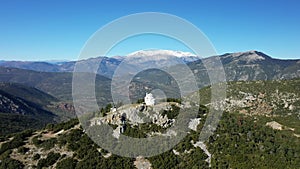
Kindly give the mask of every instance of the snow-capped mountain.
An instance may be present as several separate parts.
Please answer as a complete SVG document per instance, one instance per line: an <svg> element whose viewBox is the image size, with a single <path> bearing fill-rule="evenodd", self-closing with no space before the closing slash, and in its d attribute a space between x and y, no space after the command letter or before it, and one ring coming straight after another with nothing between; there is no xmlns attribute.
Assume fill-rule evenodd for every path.
<svg viewBox="0 0 300 169"><path fill-rule="evenodd" d="M201 62L209 63L213 63L216 57L220 59L226 72L226 77L230 80L261 80L270 79L293 78L300 77L300 60L286 60L276 59L258 51L251 51L232 53L228 53L221 55L208 57L203 59L201 59L194 54L189 52L166 50L142 50L131 53L126 56L121 56L109 57L101 56L78 61L80 63L88 67L95 63L99 63L98 74L110 78L112 78L115 71L124 61L128 65L124 67L124 72L131 72L131 69L136 70L136 67L148 68L153 67L166 67L175 65L179 63L185 63L195 72L199 73L203 70L205 70ZM75 61L68 61L60 63L56 63L25 61L0 61L0 67L8 67L32 70L40 72L72 72L76 63ZM199 77L202 75L196 73Z"/></svg>
<svg viewBox="0 0 300 169"><path fill-rule="evenodd" d="M128 54L127 57L134 58L139 58L143 57L143 60L147 59L156 60L166 60L171 58L169 57L175 57L179 59L185 63L191 62L196 60L200 59L199 57L194 54L190 52L177 51L171 50L142 50L138 51Z"/></svg>
<svg viewBox="0 0 300 169"><path fill-rule="evenodd" d="M140 50L135 52L134 52L127 55L128 57L141 56L145 57L149 56L162 55L172 56L181 57L192 57L190 56L196 57L196 55L190 52L177 51L169 50Z"/></svg>
<svg viewBox="0 0 300 169"><path fill-rule="evenodd" d="M260 52L252 50L253 51L240 52L234 53L230 53L222 55L221 55L223 60L224 59L230 60L236 62L244 62L248 64L255 63L261 61L267 60L271 58L270 57Z"/></svg>

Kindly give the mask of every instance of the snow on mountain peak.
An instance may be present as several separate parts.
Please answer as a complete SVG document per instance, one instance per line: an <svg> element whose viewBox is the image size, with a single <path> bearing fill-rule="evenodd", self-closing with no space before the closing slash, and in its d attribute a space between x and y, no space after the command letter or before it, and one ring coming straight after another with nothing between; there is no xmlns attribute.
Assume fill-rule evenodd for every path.
<svg viewBox="0 0 300 169"><path fill-rule="evenodd" d="M135 57L152 56L168 56L185 57L197 57L196 55L190 52L177 51L169 50L142 50L138 51L131 53L126 56L131 57Z"/></svg>
<svg viewBox="0 0 300 169"><path fill-rule="evenodd" d="M254 51L240 52L236 53L232 53L229 55L228 56L241 60L248 61L246 62L251 62L255 61L264 60L266 59L264 54L257 51L256 51L252 50Z"/></svg>

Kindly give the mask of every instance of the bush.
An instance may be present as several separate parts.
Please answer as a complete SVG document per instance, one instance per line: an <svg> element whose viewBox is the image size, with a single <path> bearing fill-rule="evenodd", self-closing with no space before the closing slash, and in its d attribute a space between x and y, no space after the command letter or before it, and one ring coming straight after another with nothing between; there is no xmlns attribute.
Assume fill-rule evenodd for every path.
<svg viewBox="0 0 300 169"><path fill-rule="evenodd" d="M19 153L24 154L30 149L25 147L21 146L23 147L19 147L18 150Z"/></svg>
<svg viewBox="0 0 300 169"><path fill-rule="evenodd" d="M77 118L73 119L72 119L66 122L57 124L49 124L44 128L50 131L53 131L55 133L61 130L67 130L73 127L78 124L79 124L79 122Z"/></svg>
<svg viewBox="0 0 300 169"><path fill-rule="evenodd" d="M135 102L138 104L144 103L144 99L139 99Z"/></svg>
<svg viewBox="0 0 300 169"><path fill-rule="evenodd" d="M59 169L73 169L75 168L77 164L77 160L76 160L72 158L67 158L65 159L64 159L57 163L56 168Z"/></svg>
<svg viewBox="0 0 300 169"><path fill-rule="evenodd" d="M9 158L5 158L7 159L2 160L0 164L0 168L3 169L22 169L24 168L24 164L17 160Z"/></svg>
<svg viewBox="0 0 300 169"><path fill-rule="evenodd" d="M38 146L43 142L37 138L41 137L40 136L40 135L36 136L32 138L32 142L36 147L40 147Z"/></svg>
<svg viewBox="0 0 300 169"><path fill-rule="evenodd" d="M10 158L10 154L12 153L12 150L10 149L6 151L0 155L0 160L7 159L5 158Z"/></svg>
<svg viewBox="0 0 300 169"><path fill-rule="evenodd" d="M168 119L175 119L178 115L180 111L180 108L178 106L172 105L171 104L172 109L170 110L163 110L162 115L162 116L167 115Z"/></svg>
<svg viewBox="0 0 300 169"><path fill-rule="evenodd" d="M17 148L25 144L24 141L24 139L32 135L32 130L26 130L20 133L15 134L12 140L3 144L2 145L0 150L0 154L1 154L7 150Z"/></svg>
<svg viewBox="0 0 300 169"><path fill-rule="evenodd" d="M167 98L167 102L176 102L180 104L181 104L181 99L171 98Z"/></svg>
<svg viewBox="0 0 300 169"><path fill-rule="evenodd" d="M52 165L59 159L61 155L58 153L50 152L47 157L46 159L40 159L38 163L37 168L42 169L40 168L47 167L48 167Z"/></svg>
<svg viewBox="0 0 300 169"><path fill-rule="evenodd" d="M54 147L57 142L57 138L53 138L43 141L42 142L40 145L40 147L42 147L46 150L48 150Z"/></svg>
<svg viewBox="0 0 300 169"><path fill-rule="evenodd" d="M33 156L33 160L37 160L40 159L40 154L36 154Z"/></svg>
<svg viewBox="0 0 300 169"><path fill-rule="evenodd" d="M41 147L45 149L43 150L48 150L54 147L57 142L58 142L57 139L58 138L51 138L47 140L44 140L44 141L37 139L41 136L36 136L32 138L32 143L37 147Z"/></svg>

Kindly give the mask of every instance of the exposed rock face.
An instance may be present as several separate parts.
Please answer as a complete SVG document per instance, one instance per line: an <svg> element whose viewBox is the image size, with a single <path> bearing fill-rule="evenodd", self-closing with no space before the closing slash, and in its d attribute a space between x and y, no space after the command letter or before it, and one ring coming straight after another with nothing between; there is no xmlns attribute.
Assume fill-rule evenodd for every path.
<svg viewBox="0 0 300 169"><path fill-rule="evenodd" d="M121 131L120 133L121 126L118 126L113 132L113 136L118 139L120 136Z"/></svg>
<svg viewBox="0 0 300 169"><path fill-rule="evenodd" d="M3 113L9 113L22 114L24 114L22 115L27 114L27 110L23 108L19 107L21 106L19 102L17 100L13 100L9 98L4 95L0 94L0 111Z"/></svg>
<svg viewBox="0 0 300 169"><path fill-rule="evenodd" d="M55 107L63 111L70 112L75 112L75 110L73 105L68 103L60 103Z"/></svg>
<svg viewBox="0 0 300 169"><path fill-rule="evenodd" d="M160 112L163 110L170 110L172 109L171 105L181 106L177 103L162 103L152 107L146 106L142 104L140 105L126 105L119 108L116 111L108 113L108 115L104 117L96 118L92 119L91 121L93 125L99 125L103 123L108 123L118 125L124 124L124 120L128 121L130 124L135 125L148 122L151 122L160 126L166 127L171 125L171 124L176 121L174 119L170 119L165 115L163 116Z"/></svg>
<svg viewBox="0 0 300 169"><path fill-rule="evenodd" d="M117 125L117 128L113 130L113 137L118 139L121 133L125 131L128 126L126 127L129 123L131 126L135 126L139 124L150 123L154 124L163 128L167 128L173 125L176 119L170 119L165 115L160 114L163 111L168 111L172 110L172 105L178 107L182 105L172 102L164 102L150 107L142 104L138 105L125 105L116 109L117 110L113 112L109 112L106 116L102 117L95 117L89 121L91 126L98 125L106 124ZM154 132L146 134L149 136L155 135L172 136L176 136L177 134L174 130L169 130L165 133L156 133ZM200 123L197 121L201 119L195 119L192 125L193 129L196 129L197 125Z"/></svg>
<svg viewBox="0 0 300 169"><path fill-rule="evenodd" d="M137 157L135 161L134 160L134 165L135 165L137 169L152 169L150 161L142 157Z"/></svg>
<svg viewBox="0 0 300 169"><path fill-rule="evenodd" d="M263 80L290 79L300 77L300 67L299 60L285 60L275 59L261 52L255 51L246 51L248 52L228 53L218 56L214 56L188 63L188 65L195 74L198 79L199 87L207 86L210 85L209 78L207 72L209 68L204 66L211 65L219 58L223 65L226 76L226 81L244 81Z"/></svg>
<svg viewBox="0 0 300 169"><path fill-rule="evenodd" d="M179 152L174 149L172 150L175 155L180 155L180 152Z"/></svg>
<svg viewBox="0 0 300 169"><path fill-rule="evenodd" d="M200 122L201 118L194 118L196 119L191 119L188 126L191 130L197 131L197 127L199 123L200 125Z"/></svg>
<svg viewBox="0 0 300 169"><path fill-rule="evenodd" d="M236 82L234 86L230 86L227 90L228 95L226 99L218 102L208 103L207 105L211 106L215 109L222 109L226 111L231 112L237 111L244 114L251 115L264 115L268 116L279 115L287 115L296 114L300 120L299 104L300 98L299 92L292 91L291 88L297 88L297 84L299 84L299 80L295 80L288 83L276 81L265 82L261 81L249 82ZM259 93L257 88L261 88ZM269 88L272 86L273 90Z"/></svg>
<svg viewBox="0 0 300 169"><path fill-rule="evenodd" d="M288 127L281 124L275 121L270 121L272 122L268 122L267 121L266 126L268 126L275 130L285 130L283 129L288 130L295 131L295 129L293 128ZM297 137L295 134L294 135Z"/></svg>
<svg viewBox="0 0 300 169"><path fill-rule="evenodd" d="M211 156L212 156L210 152L207 150L207 146L201 141L199 141L194 144L192 139L192 143L194 147L200 147L208 157L205 161L209 163L209 168L211 165Z"/></svg>
<svg viewBox="0 0 300 169"><path fill-rule="evenodd" d="M266 126L268 126L276 130L282 130L283 128L283 126L277 122L275 121L271 121L273 122L268 122L267 121Z"/></svg>
<svg viewBox="0 0 300 169"><path fill-rule="evenodd" d="M12 95L11 95L0 90L0 112L2 113L15 114L26 115L30 116L39 120L39 118L46 117L50 120L50 119L54 117L53 113L50 112L42 107L42 106Z"/></svg>

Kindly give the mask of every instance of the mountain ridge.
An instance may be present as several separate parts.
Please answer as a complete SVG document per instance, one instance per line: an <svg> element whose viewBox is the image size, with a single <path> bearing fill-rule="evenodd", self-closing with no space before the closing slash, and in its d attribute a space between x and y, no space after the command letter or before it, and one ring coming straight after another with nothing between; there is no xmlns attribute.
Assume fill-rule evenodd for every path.
<svg viewBox="0 0 300 169"><path fill-rule="evenodd" d="M56 64L54 63L43 62L25 61L4 61L0 62L0 66L17 68L37 71L44 72L71 72L74 70L75 64L80 64L87 67L92 64L99 63L98 74L106 77L111 78L118 67L124 60L135 63L135 65L144 64L149 60L149 63L154 65L155 66L171 66L180 63L184 63L189 65L199 62L212 61L218 57L222 62L224 66L231 66L235 64L243 65L250 65L254 66L254 64L274 64L280 67L286 66L287 67L299 67L300 59L280 59L274 58L262 52L253 50L252 51L229 53L225 53L225 54L201 58L191 53L187 52L167 50L140 50L127 55L128 56L121 56L111 57L101 56L77 61L60 62ZM88 69L85 71L93 71ZM157 63L151 63L152 61ZM298 77L298 75L294 77Z"/></svg>
<svg viewBox="0 0 300 169"><path fill-rule="evenodd" d="M210 81L207 70L205 66L213 63L218 58L223 64L224 69L227 81L240 81L263 80L290 79L300 77L300 60L286 60L274 59L264 53L256 51L247 51L249 52L229 53L219 56L214 56L187 63L187 65L191 70L193 72L199 88L200 88L210 85ZM62 100L68 101L72 100L72 93L71 89L72 85L72 72L44 72L13 68L0 67L0 82L6 82L21 83L30 86L32 86ZM161 71L145 70L135 76L129 89L138 95L132 98L138 99L143 97L143 92L136 90L151 92L151 89L154 89L158 87L162 90L172 87L177 88L176 81L172 78L166 78L166 74ZM116 59L105 57L101 58L93 58L81 61L76 63L88 68L90 64L95 64L95 62L100 62L100 64L97 77L100 79L96 81L101 83L98 91L103 92L99 96L104 104L107 97L108 98L112 98L106 94L109 93L111 80L110 78L121 62ZM130 71L135 72L135 68L127 66L123 68L122 74ZM170 70L180 75L180 69L173 65ZM154 63L153 62L149 63L155 65L163 63L167 65L169 64L167 60L163 62L158 61ZM134 65L141 66L136 68L143 68L144 65L134 64ZM75 62L71 62L69 66L70 67L74 66ZM154 79L161 79L156 82L151 81ZM177 94L168 93L172 96L176 96Z"/></svg>
<svg viewBox="0 0 300 169"><path fill-rule="evenodd" d="M47 95L47 94L37 90L30 87L26 87L21 85L17 85L1 83L0 94L0 120L1 118L0 124L1 128L0 132L0 136L11 133L19 132L25 129L38 129L44 126L49 123L53 123L57 120L58 116L47 109L46 105L55 100L52 96Z"/></svg>
<svg viewBox="0 0 300 169"><path fill-rule="evenodd" d="M200 59L202 59L194 54L193 54L189 52L175 51L169 50L140 50L127 55L128 56L118 56L112 57L100 56L98 57L81 60L77 61L79 62L85 62L94 61L101 62L103 59L105 63L111 62L117 65L120 63L114 63L115 62L120 62L126 58L127 57L146 57L158 55L161 56L174 56L180 58L186 63ZM76 61L66 61L58 62L36 61L1 61L0 66L17 68L33 70L37 71L56 72L68 72L73 71L73 68L76 62ZM264 54L261 52L255 51L247 51L245 52L227 53L220 55L216 55L220 57L227 55L234 54L236 55L239 54L246 54L252 52L254 52ZM201 58L204 59L209 58L211 57L207 57L205 58ZM285 60L283 59L276 59L279 60Z"/></svg>

